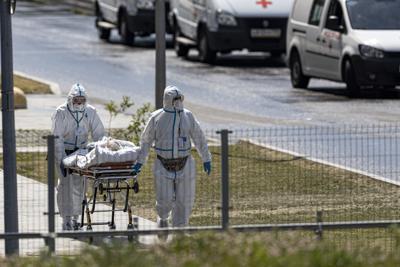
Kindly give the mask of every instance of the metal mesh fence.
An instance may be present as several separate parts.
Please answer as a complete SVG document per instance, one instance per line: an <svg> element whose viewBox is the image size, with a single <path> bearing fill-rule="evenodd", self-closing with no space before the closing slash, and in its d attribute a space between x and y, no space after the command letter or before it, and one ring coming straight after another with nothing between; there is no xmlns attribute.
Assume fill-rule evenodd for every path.
<svg viewBox="0 0 400 267"><path fill-rule="evenodd" d="M346 222L398 220L399 212L397 208L399 204L398 172L400 126L396 125L358 126L346 125L342 126L280 126L254 130L235 130L229 136L229 221L231 226L269 224L298 223L316 223L316 212L322 212L322 222ZM46 140L42 137L50 133L43 131L20 131L16 132L17 154L19 229L21 233L44 233L48 232L47 201L47 153ZM196 186L193 210L190 216L189 226L220 226L222 218L221 171L221 150L220 135L213 130L205 131L212 158L212 171L209 177L203 170L202 161L194 148L190 151L196 162ZM152 148L147 162L138 176L140 190L136 195L131 191L129 199L134 217L138 218L138 230L157 229L156 195L153 169L156 153ZM392 249L397 235L389 229L374 229L346 230L339 227L335 231L324 231L323 236L344 245L369 244ZM84 238L78 239L58 238L56 242L56 250L58 254L74 254L87 245L89 241L96 243L100 240ZM44 241L40 239L20 240L20 250L22 254L37 254L46 247ZM110 222L110 212L101 212L110 208L111 203L99 203L91 216L93 222ZM118 211L115 215L115 230L126 230L129 222L128 212ZM156 242L157 236L141 236L139 242L149 244ZM123 195L117 193L116 209L124 209ZM108 231L110 226L93 224L93 231ZM56 214L56 232L61 232L61 218ZM87 197L91 197L94 193L91 187L93 181L88 181ZM0 201L1 218L3 222L4 201ZM0 253L4 253L4 242L0 241ZM104 198L104 194L98 194L99 202ZM4 232L3 224L0 224L0 233ZM88 231L84 226L80 231ZM0 192L4 192L1 184Z"/></svg>
<svg viewBox="0 0 400 267"><path fill-rule="evenodd" d="M47 232L48 228L46 212L47 212L47 165L46 161L47 147L46 140L42 138L48 132L40 131L30 131L16 131L17 160L16 164L17 168L18 213L19 219L19 232ZM20 252L26 254L36 254L41 248L46 248L43 240L38 239L34 240L20 240ZM0 190L1 194L0 209L1 219L0 228L0 232L4 233L4 218L3 171L1 170ZM2 242L0 253L4 254L4 242ZM3 161L3 152L0 163L2 169Z"/></svg>
<svg viewBox="0 0 400 267"><path fill-rule="evenodd" d="M394 220L400 218L397 207L399 203L398 176L399 171L396 163L399 159L398 147L399 127L394 125L384 125L380 126L355 126L327 127L322 126L302 127L278 127L259 130L236 131L231 135L230 166L231 210L231 224L316 222L316 211L323 211L323 221Z"/></svg>

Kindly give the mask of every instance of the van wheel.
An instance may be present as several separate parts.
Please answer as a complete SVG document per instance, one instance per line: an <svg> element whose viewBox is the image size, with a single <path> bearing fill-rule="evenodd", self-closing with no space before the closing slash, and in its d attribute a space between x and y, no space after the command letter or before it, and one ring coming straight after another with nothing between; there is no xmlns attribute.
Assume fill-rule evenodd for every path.
<svg viewBox="0 0 400 267"><path fill-rule="evenodd" d="M124 13L121 17L119 27L119 32L121 37L122 43L124 43L126 45L132 46L134 42L135 35L129 29L128 24L128 20L126 15Z"/></svg>
<svg viewBox="0 0 400 267"><path fill-rule="evenodd" d="M209 43L207 35L208 34L204 31L200 33L198 44L199 55L199 59L201 62L208 63L210 64L215 62L216 56L216 51L211 50L210 46L209 48Z"/></svg>
<svg viewBox="0 0 400 267"><path fill-rule="evenodd" d="M174 48L177 56L180 57L187 57L187 56L189 52L189 47L182 44L177 41L177 37L181 36L180 29L179 31L179 27L176 23L175 27L174 36Z"/></svg>
<svg viewBox="0 0 400 267"><path fill-rule="evenodd" d="M348 95L351 97L356 97L360 95L361 89L359 85L357 84L356 77L353 67L350 61L348 59L345 63L345 67L344 78L347 88L348 92Z"/></svg>
<svg viewBox="0 0 400 267"><path fill-rule="evenodd" d="M290 58L290 73L292 86L295 88L307 88L310 80L310 77L304 75L302 69L301 61L299 56L297 52L293 52L293 53Z"/></svg>
<svg viewBox="0 0 400 267"><path fill-rule="evenodd" d="M104 28L100 27L98 27L98 35L101 40L108 41L110 37L111 34L111 30L109 29Z"/></svg>
<svg viewBox="0 0 400 267"><path fill-rule="evenodd" d="M110 29L104 28L99 26L98 23L104 20L103 17L101 10L97 6L96 11L96 26L98 33L98 35L101 40L108 41L110 37L111 31Z"/></svg>

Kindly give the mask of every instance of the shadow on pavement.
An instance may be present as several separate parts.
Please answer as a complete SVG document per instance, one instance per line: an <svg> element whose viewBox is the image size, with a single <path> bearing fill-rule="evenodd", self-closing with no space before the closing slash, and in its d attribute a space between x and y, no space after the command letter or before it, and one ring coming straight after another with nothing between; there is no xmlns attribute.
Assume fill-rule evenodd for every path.
<svg viewBox="0 0 400 267"><path fill-rule="evenodd" d="M198 57L198 52L190 54L184 59L190 62L207 65L211 67L214 66L224 67L239 68L243 67L250 68L257 68L261 67L274 68L287 68L283 57L271 57L267 54L260 55L260 54L255 55L249 54L226 54L218 55L216 60L214 64L200 63ZM136 37L133 46L126 46L133 49L136 48L155 49L155 41L154 36L150 36L146 37ZM106 43L113 45L123 45L123 44L118 36L114 36ZM173 50L173 45L172 38L167 36L166 40L166 48Z"/></svg>
<svg viewBox="0 0 400 267"><path fill-rule="evenodd" d="M136 36L134 42L131 46L125 46L128 48L133 48L131 49L138 48L155 49L155 38L152 36L148 36L144 37ZM105 42L111 45L124 45L121 40L119 36L112 36L109 41ZM166 48L168 49L173 48L172 37L167 36L166 39Z"/></svg>
<svg viewBox="0 0 400 267"><path fill-rule="evenodd" d="M324 94L337 96L341 96L346 97L342 100L358 100L356 99L365 100L372 99L391 100L395 100L400 99L400 90L396 89L388 89L370 88L362 89L360 94L357 96L349 96L348 92L345 87L312 87L305 89L293 89L293 90L313 92L323 93ZM321 98L321 102L325 100L324 98Z"/></svg>
<svg viewBox="0 0 400 267"><path fill-rule="evenodd" d="M271 57L267 54L260 55L260 54L253 55L251 54L219 54L214 64L201 63L199 61L197 53L191 54L185 59L191 62L197 62L198 64L202 64L212 66L239 68L245 67L248 68L258 68L262 67L273 68L287 68L283 57Z"/></svg>

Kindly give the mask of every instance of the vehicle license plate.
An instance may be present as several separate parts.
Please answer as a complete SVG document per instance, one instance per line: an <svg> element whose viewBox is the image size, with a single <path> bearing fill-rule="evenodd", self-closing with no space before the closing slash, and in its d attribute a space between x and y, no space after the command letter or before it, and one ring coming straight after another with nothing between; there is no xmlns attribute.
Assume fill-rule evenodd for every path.
<svg viewBox="0 0 400 267"><path fill-rule="evenodd" d="M279 38L281 35L281 29L251 29L251 30L250 34L252 38Z"/></svg>

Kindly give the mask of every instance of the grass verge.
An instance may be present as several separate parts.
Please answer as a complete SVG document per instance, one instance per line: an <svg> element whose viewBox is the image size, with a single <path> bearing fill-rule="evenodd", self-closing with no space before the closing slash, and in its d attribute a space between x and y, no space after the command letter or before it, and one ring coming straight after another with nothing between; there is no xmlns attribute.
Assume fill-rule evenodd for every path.
<svg viewBox="0 0 400 267"><path fill-rule="evenodd" d="M24 91L25 94L52 94L51 87L47 84L36 81L22 76L16 75L14 73L14 85Z"/></svg>
<svg viewBox="0 0 400 267"><path fill-rule="evenodd" d="M395 208L399 205L400 191L397 186L375 180L369 177L333 167L313 162L300 158L254 145L247 142L241 142L230 147L230 201L231 205L230 218L232 224L315 222L316 211L323 210L323 221L380 220L398 219L400 216L399 209ZM202 170L201 161L193 151L197 164L197 177L196 200L191 220L192 225L216 225L220 223L220 206L221 192L219 147L210 147L213 158L213 170L211 175L207 176ZM151 170L155 156L153 152L139 177L141 191L138 194L131 196L136 210L140 215L155 220L153 178ZM47 181L45 153L17 153L17 159L18 173L42 182Z"/></svg>
<svg viewBox="0 0 400 267"><path fill-rule="evenodd" d="M367 247L357 250L349 250L344 246L339 246L329 241L317 242L312 238L302 236L298 234L276 233L243 234L232 232L225 234L216 234L208 233L190 236L177 236L169 243L151 246L144 250L132 245L125 245L118 243L103 246L95 249L89 248L78 256L72 257L56 257L43 254L39 257L15 258L3 260L2 266L93 266L101 267L116 266L122 267L127 266L139 266L143 267L158 266L167 267L171 266L210 267L257 267L261 266L276 267L353 267L400 266L400 254L395 251L387 253L378 248Z"/></svg>
<svg viewBox="0 0 400 267"><path fill-rule="evenodd" d="M294 223L316 222L316 211L323 211L323 221L394 220L400 218L399 206L400 192L398 187L390 184L378 181L366 176L341 169L317 163L283 153L257 146L247 142L240 142L230 147L230 221L231 225L246 224ZM192 151L197 163L197 183L195 204L191 218L190 224L194 226L203 225L219 225L221 221L221 209L220 152L219 147L210 147L213 158L213 170L210 176L205 175L202 169L201 162L196 153ZM151 169L156 155L152 152L139 177L140 193L130 195L134 214L155 221L156 219L153 180ZM41 182L47 182L45 153L17 153L18 158L17 167L19 174L35 179ZM362 243L370 237L380 243L393 242L388 238L376 234L379 230L371 230L371 232L365 231L366 237L357 239ZM353 235L343 231L331 232L331 236L342 239Z"/></svg>

